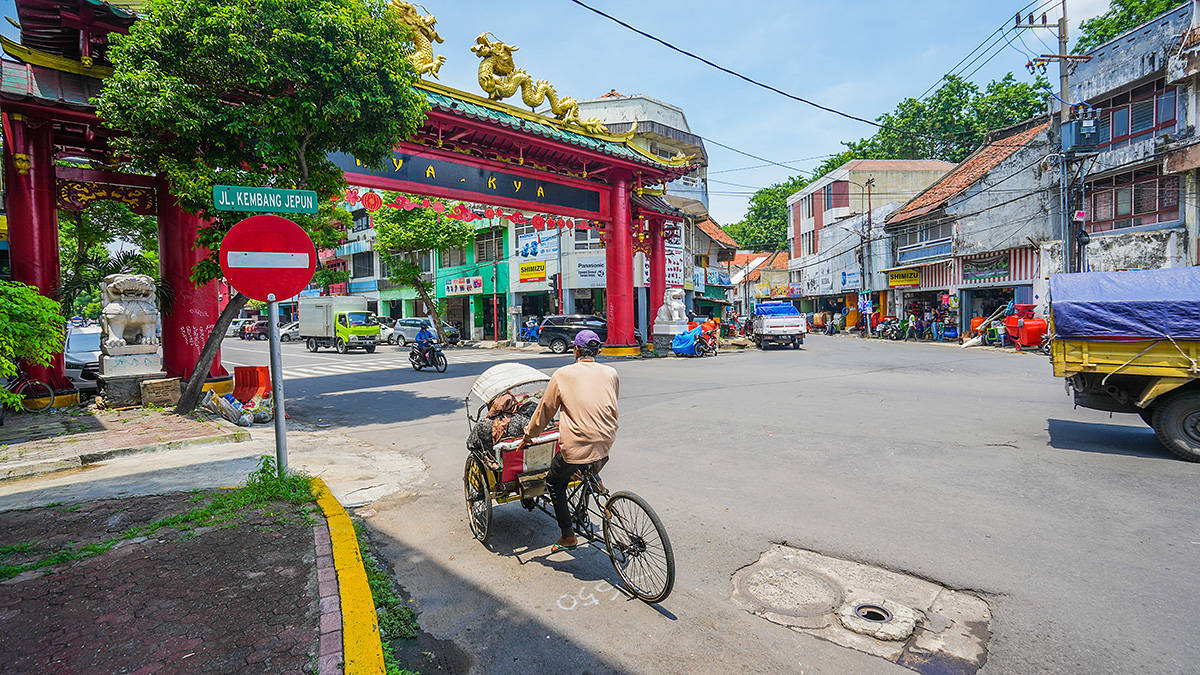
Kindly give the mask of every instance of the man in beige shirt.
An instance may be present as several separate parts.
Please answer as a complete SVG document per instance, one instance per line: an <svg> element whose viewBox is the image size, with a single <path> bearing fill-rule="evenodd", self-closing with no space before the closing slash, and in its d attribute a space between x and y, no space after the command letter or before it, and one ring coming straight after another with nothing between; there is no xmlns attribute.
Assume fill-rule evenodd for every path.
<svg viewBox="0 0 1200 675"><path fill-rule="evenodd" d="M599 337L592 330L582 330L574 339L575 363L561 368L554 373L525 433L522 443L527 447L561 409L559 451L553 459L546 481L562 536L552 547L552 552L574 549L578 546L566 497L566 489L572 475L583 465L589 465L597 473L606 462L618 428L618 405L619 381L615 368L595 362L594 358L601 348Z"/></svg>

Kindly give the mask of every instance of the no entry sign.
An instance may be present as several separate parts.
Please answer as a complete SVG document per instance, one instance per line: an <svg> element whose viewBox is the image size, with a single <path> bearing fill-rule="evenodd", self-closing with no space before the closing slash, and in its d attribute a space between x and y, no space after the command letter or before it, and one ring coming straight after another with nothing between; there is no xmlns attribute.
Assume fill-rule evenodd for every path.
<svg viewBox="0 0 1200 675"><path fill-rule="evenodd" d="M305 231L298 224L279 216L263 214L250 217L236 224L225 236L220 249L220 264L225 277L234 288L246 296L259 301L284 300L297 294L308 286L314 274L317 258L314 245Z"/></svg>

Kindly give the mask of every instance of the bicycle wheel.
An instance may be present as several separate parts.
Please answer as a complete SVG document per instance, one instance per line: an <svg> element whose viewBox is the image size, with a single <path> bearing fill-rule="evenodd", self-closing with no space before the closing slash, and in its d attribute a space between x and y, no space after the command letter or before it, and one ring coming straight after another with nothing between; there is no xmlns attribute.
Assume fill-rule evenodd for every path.
<svg viewBox="0 0 1200 675"><path fill-rule="evenodd" d="M37 380L27 380L16 388L15 393L23 397L22 406L26 412L42 412L53 407L54 393L50 386Z"/></svg>
<svg viewBox="0 0 1200 675"><path fill-rule="evenodd" d="M492 501L487 479L486 470L478 460L468 456L464 472L464 492L468 513L469 522L473 535L482 543L486 543L489 535L492 518Z"/></svg>
<svg viewBox="0 0 1200 675"><path fill-rule="evenodd" d="M605 507L603 528L606 548L615 569L629 590L646 603L660 603L671 593L675 578L675 566L672 547L660 519L651 507L638 495L626 491L612 494Z"/></svg>

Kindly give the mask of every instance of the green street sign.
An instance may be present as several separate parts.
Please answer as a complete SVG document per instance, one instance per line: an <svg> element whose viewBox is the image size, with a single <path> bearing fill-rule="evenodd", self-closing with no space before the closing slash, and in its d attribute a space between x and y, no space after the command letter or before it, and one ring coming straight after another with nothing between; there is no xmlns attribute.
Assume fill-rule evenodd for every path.
<svg viewBox="0 0 1200 675"><path fill-rule="evenodd" d="M216 210L242 212L295 213L314 214L318 212L318 199L315 191L277 189L243 186L225 186L219 185L213 187L213 202Z"/></svg>

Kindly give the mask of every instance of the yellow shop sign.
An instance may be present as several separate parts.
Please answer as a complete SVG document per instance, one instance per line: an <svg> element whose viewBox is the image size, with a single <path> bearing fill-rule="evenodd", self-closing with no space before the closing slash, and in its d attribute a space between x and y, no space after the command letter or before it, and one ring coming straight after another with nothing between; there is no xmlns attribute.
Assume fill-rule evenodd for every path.
<svg viewBox="0 0 1200 675"><path fill-rule="evenodd" d="M908 268L910 269L894 270L889 272L889 288L901 287L916 286L920 285L920 268Z"/></svg>
<svg viewBox="0 0 1200 675"><path fill-rule="evenodd" d="M521 262L519 265L519 282L525 282L545 281L546 277L546 261L533 261L529 262Z"/></svg>

